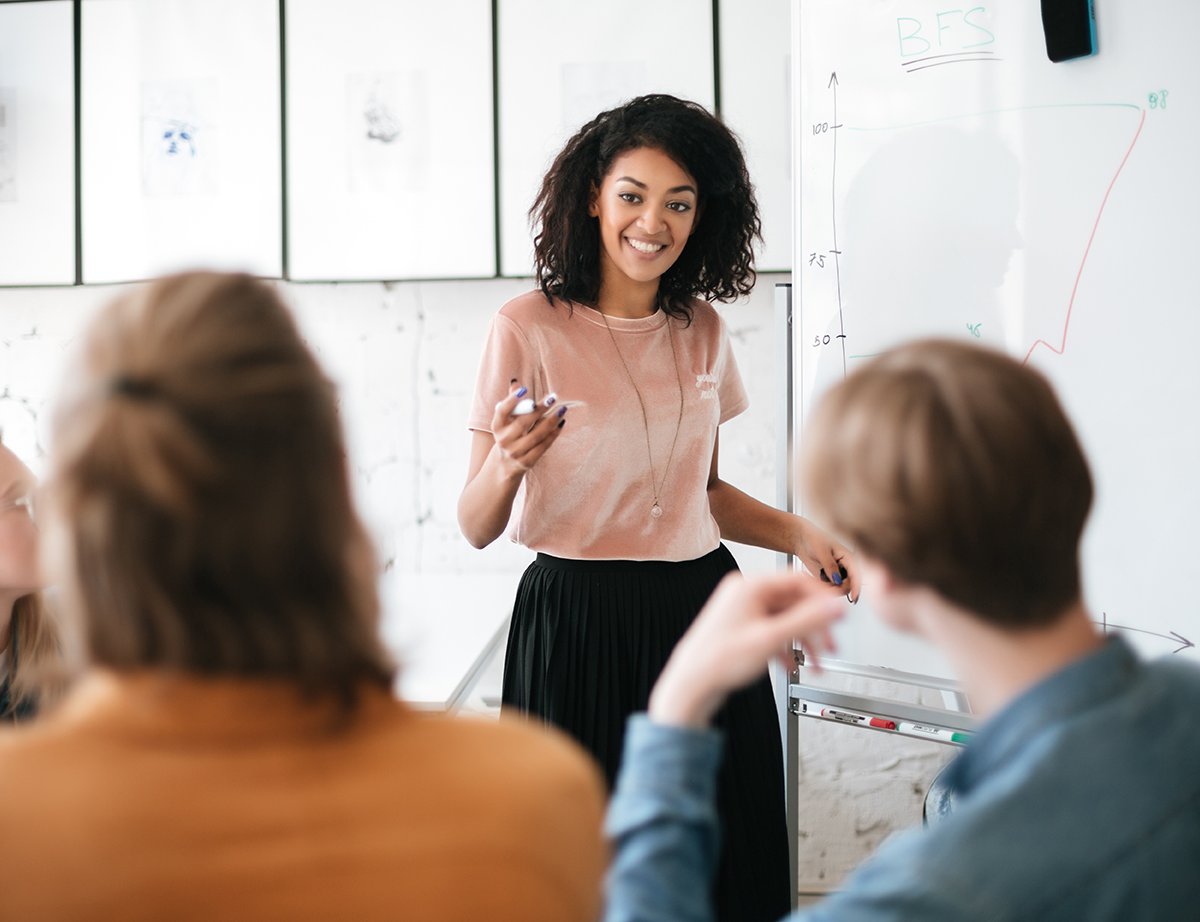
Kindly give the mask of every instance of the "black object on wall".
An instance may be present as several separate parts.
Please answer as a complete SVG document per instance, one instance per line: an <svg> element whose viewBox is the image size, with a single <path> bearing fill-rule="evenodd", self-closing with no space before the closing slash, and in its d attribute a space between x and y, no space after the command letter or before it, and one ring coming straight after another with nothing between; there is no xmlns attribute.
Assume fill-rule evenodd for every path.
<svg viewBox="0 0 1200 922"><path fill-rule="evenodd" d="M1097 50L1093 0L1041 0L1042 17L1048 57L1054 63L1095 54Z"/></svg>

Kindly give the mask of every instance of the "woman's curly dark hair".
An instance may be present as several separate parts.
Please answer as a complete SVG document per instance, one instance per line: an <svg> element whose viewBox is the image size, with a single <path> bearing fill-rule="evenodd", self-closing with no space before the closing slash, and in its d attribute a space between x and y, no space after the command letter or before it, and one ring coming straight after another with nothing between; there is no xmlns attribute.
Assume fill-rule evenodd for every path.
<svg viewBox="0 0 1200 922"><path fill-rule="evenodd" d="M547 173L528 216L538 229L535 238L535 275L543 295L594 306L599 299L601 242L598 221L588 214L590 201L617 157L637 148L655 148L665 153L696 179L698 186L698 215L696 227L675 264L660 279L656 305L668 314L690 320L693 297L725 302L750 293L755 280L753 245L761 236L761 220L739 140L721 121L698 104L660 93L638 97L619 107L601 113L585 125L566 143Z"/></svg>

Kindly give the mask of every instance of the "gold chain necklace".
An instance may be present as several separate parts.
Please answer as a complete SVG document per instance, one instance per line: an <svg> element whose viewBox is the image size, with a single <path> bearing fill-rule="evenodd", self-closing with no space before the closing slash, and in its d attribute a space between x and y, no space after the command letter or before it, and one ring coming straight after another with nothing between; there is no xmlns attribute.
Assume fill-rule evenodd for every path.
<svg viewBox="0 0 1200 922"><path fill-rule="evenodd" d="M671 317L667 316L666 323L679 394L679 409L675 432L664 470L661 484L657 480L653 464L649 432L648 419L643 398L617 343L611 327L604 312L599 311L622 365L638 399L642 414L651 479L651 484L654 502L649 512L655 520L664 514L659 502L659 495L665 485L681 426L683 410L683 392L671 327Z"/></svg>

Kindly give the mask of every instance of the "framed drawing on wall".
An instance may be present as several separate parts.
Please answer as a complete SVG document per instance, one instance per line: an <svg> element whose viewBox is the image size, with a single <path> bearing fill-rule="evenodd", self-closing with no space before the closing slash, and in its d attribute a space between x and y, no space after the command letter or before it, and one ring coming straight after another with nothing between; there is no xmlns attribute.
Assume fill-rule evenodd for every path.
<svg viewBox="0 0 1200 922"><path fill-rule="evenodd" d="M566 139L600 111L645 93L667 93L693 100L712 110L715 103L712 8L684 0L666 0L650 5L630 0L612 0L603 4L549 4L535 0L497 0L498 53L501 274L513 277L532 274L532 241L527 215L545 170Z"/></svg>
<svg viewBox="0 0 1200 922"><path fill-rule="evenodd" d="M791 189L792 181L790 95L790 20L793 5L772 0L741 0L719 5L721 107L723 119L742 141L762 220L763 245L755 265L759 272L791 270Z"/></svg>
<svg viewBox="0 0 1200 922"><path fill-rule="evenodd" d="M446 0L433 6L411 0L294 0L287 5L285 28L288 174L288 276L304 280L492 277L495 272L491 0Z"/></svg>
<svg viewBox="0 0 1200 922"><path fill-rule="evenodd" d="M0 285L45 285L72 284L75 280L75 105L73 4L67 0L50 0L37 3L0 4Z"/></svg>
<svg viewBox="0 0 1200 922"><path fill-rule="evenodd" d="M268 0L82 0L81 166L83 282L110 282L144 278L177 269L197 267L244 270L268 278L282 273L281 126L278 2Z"/></svg>

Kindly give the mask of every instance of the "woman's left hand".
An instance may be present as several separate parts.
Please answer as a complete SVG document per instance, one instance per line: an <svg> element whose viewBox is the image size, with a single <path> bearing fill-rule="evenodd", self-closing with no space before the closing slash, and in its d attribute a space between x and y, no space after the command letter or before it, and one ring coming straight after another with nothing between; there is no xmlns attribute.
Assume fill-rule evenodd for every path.
<svg viewBox="0 0 1200 922"><path fill-rule="evenodd" d="M858 602L861 590L860 576L853 556L846 547L808 520L797 515L792 552L811 573L832 584L844 592L850 602Z"/></svg>

